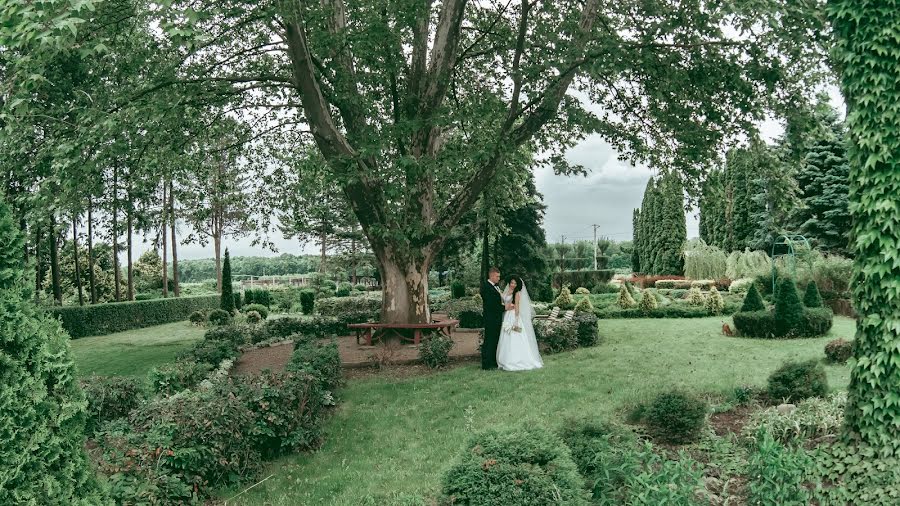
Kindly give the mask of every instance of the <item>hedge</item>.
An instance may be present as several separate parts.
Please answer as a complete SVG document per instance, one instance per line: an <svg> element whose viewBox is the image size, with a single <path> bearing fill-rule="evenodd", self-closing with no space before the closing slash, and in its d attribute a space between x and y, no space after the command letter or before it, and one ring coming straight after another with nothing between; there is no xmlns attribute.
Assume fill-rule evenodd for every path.
<svg viewBox="0 0 900 506"><path fill-rule="evenodd" d="M701 306L694 306L673 303L668 305L658 307L648 312L642 311L639 307L624 309L617 306L610 306L599 309L595 309L594 314L601 319L624 318L700 318L712 316L706 308ZM739 310L739 305L731 302L726 302L723 312L720 314L727 315L732 314Z"/></svg>
<svg viewBox="0 0 900 506"><path fill-rule="evenodd" d="M833 312L827 308L804 308L797 327L791 330L786 334L776 324L775 314L771 311L762 311L740 312L733 315L735 326L742 337L761 338L777 338L818 337L827 334L833 323Z"/></svg>
<svg viewBox="0 0 900 506"><path fill-rule="evenodd" d="M90 336L102 335L179 321L187 320L192 312L200 310L208 310L218 308L220 304L220 297L216 295L170 298L130 302L108 303L84 306L69 306L48 308L49 315L60 320L63 327L73 339Z"/></svg>
<svg viewBox="0 0 900 506"><path fill-rule="evenodd" d="M554 289L558 289L567 284L573 287L586 287L590 289L599 284L607 283L612 279L615 274L615 270L608 269L604 270L566 271L554 273L552 276L551 282Z"/></svg>

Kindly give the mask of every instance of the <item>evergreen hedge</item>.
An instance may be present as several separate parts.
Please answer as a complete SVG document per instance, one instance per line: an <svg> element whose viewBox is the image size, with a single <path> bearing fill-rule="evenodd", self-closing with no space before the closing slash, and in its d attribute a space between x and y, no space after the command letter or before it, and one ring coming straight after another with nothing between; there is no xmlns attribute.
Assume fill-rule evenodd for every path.
<svg viewBox="0 0 900 506"><path fill-rule="evenodd" d="M222 271L221 302L221 309L231 314L235 311L235 303L233 293L233 289L230 262L230 255L228 250L226 247Z"/></svg>
<svg viewBox="0 0 900 506"><path fill-rule="evenodd" d="M605 284L612 280L616 270L607 269L604 270L565 271L554 273L551 279L552 285L554 289L559 289L567 284L574 287L586 287L590 289L599 284Z"/></svg>
<svg viewBox="0 0 900 506"><path fill-rule="evenodd" d="M73 339L90 336L102 335L139 328L185 320L195 311L210 310L219 307L220 299L218 295L170 298L128 302L110 303L82 306L69 306L48 308L49 315L60 320L63 327Z"/></svg>

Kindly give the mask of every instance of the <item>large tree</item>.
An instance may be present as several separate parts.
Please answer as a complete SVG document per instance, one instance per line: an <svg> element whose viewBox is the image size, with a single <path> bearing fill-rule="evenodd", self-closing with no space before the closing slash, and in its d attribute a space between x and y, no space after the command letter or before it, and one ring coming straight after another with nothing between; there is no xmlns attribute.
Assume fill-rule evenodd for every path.
<svg viewBox="0 0 900 506"><path fill-rule="evenodd" d="M542 197L536 188L533 177L529 177L525 186L527 202L518 208L505 211L503 217L505 232L498 237L496 243L496 264L505 275L517 275L523 278L529 288L531 297L537 300L548 300L552 295L548 277L549 269L543 252L547 244L543 224L543 218L546 207L542 202Z"/></svg>
<svg viewBox="0 0 900 506"><path fill-rule="evenodd" d="M897 36L897 28L900 24L900 0L830 0L830 13L836 37L835 59L841 76L842 88L847 104L847 123L850 141L850 208L853 221L852 244L855 253L854 300L858 315L854 366L852 370L845 420L849 436L885 450L896 457L900 440L900 350L900 271L900 210L897 204L900 187L900 113L896 105L900 102L900 40Z"/></svg>
<svg viewBox="0 0 900 506"><path fill-rule="evenodd" d="M139 97L172 85L194 86L205 96L230 92L242 98L247 110L266 116L259 126L309 131L372 246L384 284L383 318L388 321L427 321L427 272L456 224L474 206L490 182L510 167L509 158L525 147L562 172L579 171L565 162L563 151L590 133L599 133L627 157L684 169L686 182L693 179L720 143L749 128L767 110L801 95L797 77L811 69L809 34L819 33L818 17L786 1L742 2L737 4L683 3L675 10L664 2L491 1L477 4L465 0L360 2L348 1L248 3L234 1L183 0L162 11L161 25L168 41L179 44L184 56L179 79L161 79L138 93ZM593 114L584 105L596 103L603 114Z"/></svg>

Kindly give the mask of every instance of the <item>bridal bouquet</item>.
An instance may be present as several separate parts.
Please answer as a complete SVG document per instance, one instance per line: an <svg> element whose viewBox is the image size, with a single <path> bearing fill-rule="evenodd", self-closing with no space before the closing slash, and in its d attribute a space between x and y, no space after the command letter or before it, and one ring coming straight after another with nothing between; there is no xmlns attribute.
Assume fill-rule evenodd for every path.
<svg viewBox="0 0 900 506"><path fill-rule="evenodd" d="M521 322L518 320L512 324L509 324L505 325L503 330L510 331L518 333L522 333L522 329Z"/></svg>

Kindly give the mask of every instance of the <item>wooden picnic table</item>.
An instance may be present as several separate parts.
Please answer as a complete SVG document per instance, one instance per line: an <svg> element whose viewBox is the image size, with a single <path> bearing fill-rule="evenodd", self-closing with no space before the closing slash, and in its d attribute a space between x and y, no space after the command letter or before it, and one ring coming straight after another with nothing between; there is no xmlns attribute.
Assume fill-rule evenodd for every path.
<svg viewBox="0 0 900 506"><path fill-rule="evenodd" d="M403 340L409 340L408 331L412 330L413 336L411 340L417 345L420 343L423 331L428 330L434 330L440 332L449 337L452 337L452 330L459 325L459 320L448 319L446 320L435 321L431 323L413 324L369 323L348 324L348 328L356 332L356 336L357 344L359 344L360 337L365 336L366 345L371 346L374 340L381 340L390 335L394 335L398 336Z"/></svg>

